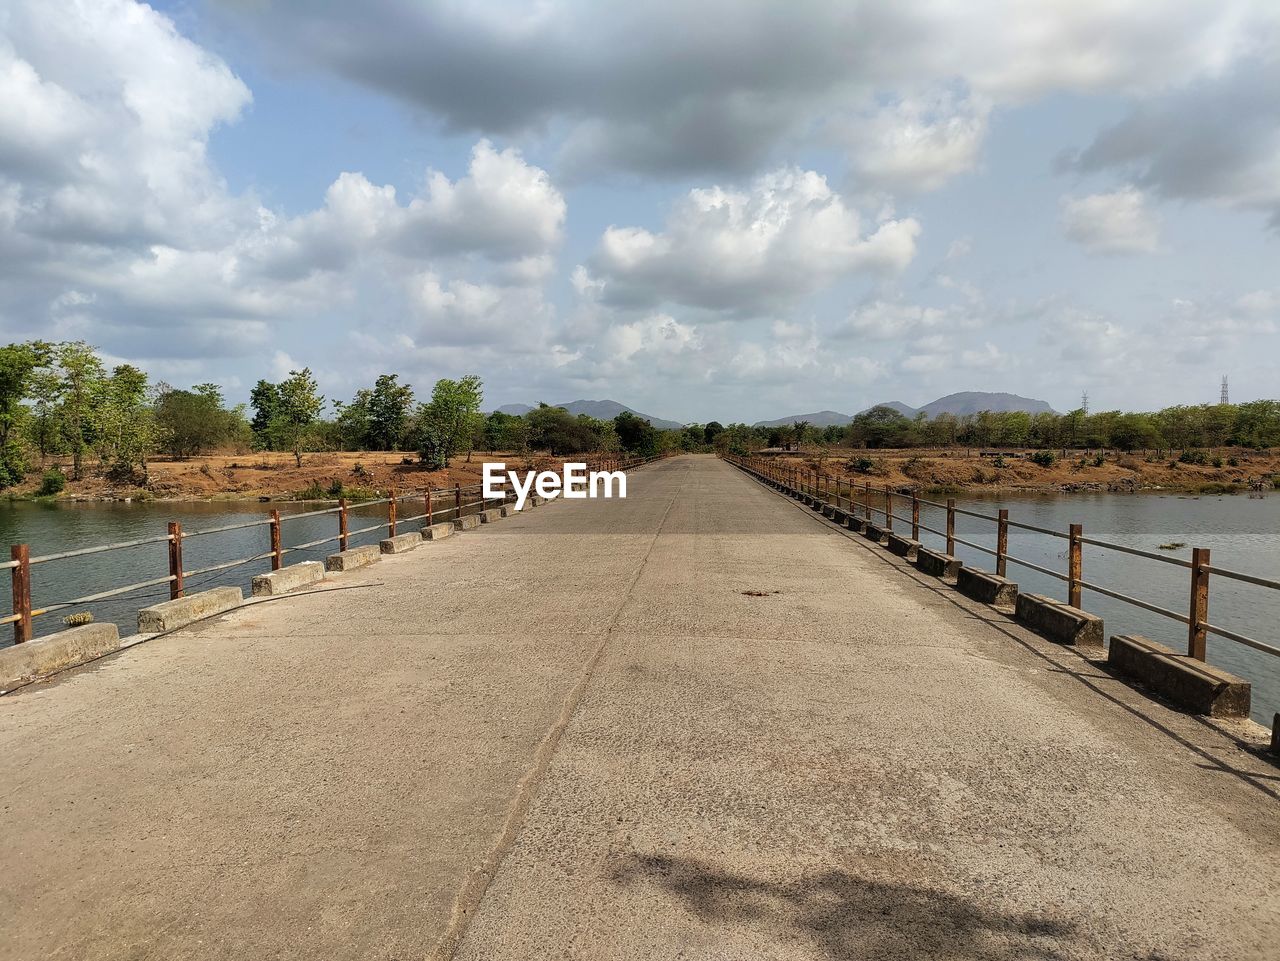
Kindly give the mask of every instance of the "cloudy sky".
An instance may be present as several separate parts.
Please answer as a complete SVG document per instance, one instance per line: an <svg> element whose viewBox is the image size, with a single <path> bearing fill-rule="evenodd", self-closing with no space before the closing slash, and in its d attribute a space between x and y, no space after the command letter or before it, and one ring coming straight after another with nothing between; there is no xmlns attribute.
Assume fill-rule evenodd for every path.
<svg viewBox="0 0 1280 961"><path fill-rule="evenodd" d="M542 0L526 4L392 0L2 0L0 21L0 336L84 339L178 386L216 379L239 401L255 380L309 364L330 396L342 398L389 370L425 390L437 377L480 373L491 404L608 397L677 420L750 420L824 408L852 411L889 398L917 405L956 389L1012 390L1069 410L1088 389L1094 410L1216 401L1219 376L1230 373L1234 401L1280 393L1280 3L1164 0L807 2Z"/></svg>

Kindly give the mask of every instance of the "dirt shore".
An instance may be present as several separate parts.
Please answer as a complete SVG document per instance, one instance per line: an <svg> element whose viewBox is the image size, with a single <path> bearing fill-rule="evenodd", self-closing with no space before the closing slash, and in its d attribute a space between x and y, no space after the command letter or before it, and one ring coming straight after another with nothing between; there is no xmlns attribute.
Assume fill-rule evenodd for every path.
<svg viewBox="0 0 1280 961"><path fill-rule="evenodd" d="M1053 463L1045 467L1031 460L1033 451L985 451L958 449L815 450L776 455L777 462L796 468L821 471L877 486L914 487L968 492L1009 491L1049 492L1169 490L1195 492L1248 492L1257 486L1270 491L1280 479L1280 452L1228 449L1204 452L1205 464L1179 462L1179 452L1137 453L1068 451L1065 457L1057 451Z"/></svg>
<svg viewBox="0 0 1280 961"><path fill-rule="evenodd" d="M375 496L393 489L401 491L432 489L480 483L484 462L501 462L513 469L558 469L565 459L496 452L457 456L446 470L428 470L418 463L417 455L407 452L332 452L304 454L301 468L292 455L287 453L255 452L204 455L184 460L156 459L148 462L146 485L113 483L98 470L90 469L82 481L68 481L59 500L114 500L123 498L169 500L292 500L317 487L327 491L337 482L350 494ZM29 496L38 493L42 471L36 470L12 493ZM70 475L70 464L51 461L46 467L58 467Z"/></svg>

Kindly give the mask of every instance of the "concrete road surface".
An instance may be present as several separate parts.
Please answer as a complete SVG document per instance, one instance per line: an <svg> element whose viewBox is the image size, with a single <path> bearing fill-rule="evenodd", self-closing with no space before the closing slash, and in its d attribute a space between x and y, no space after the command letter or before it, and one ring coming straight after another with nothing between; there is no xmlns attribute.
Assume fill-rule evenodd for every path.
<svg viewBox="0 0 1280 961"><path fill-rule="evenodd" d="M1154 704L1079 657L1027 633L710 457L680 457L632 474L628 500L558 502L332 580L339 589L252 606L0 699L0 919L4 959L497 959L1280 958L1280 773L1213 726Z"/></svg>

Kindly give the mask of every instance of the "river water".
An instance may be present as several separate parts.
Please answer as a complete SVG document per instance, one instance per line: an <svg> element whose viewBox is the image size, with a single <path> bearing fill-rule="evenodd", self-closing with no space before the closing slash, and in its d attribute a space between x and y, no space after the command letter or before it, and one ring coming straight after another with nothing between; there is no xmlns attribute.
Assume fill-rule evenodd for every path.
<svg viewBox="0 0 1280 961"><path fill-rule="evenodd" d="M1070 523L1082 523L1085 536L1152 551L1169 542L1184 542L1186 548L1158 553L1189 559L1191 546L1212 548L1213 565L1273 579L1280 577L1280 493L1262 497L1078 494L957 498L959 507L989 515L1006 506L1013 520L1065 533ZM178 520L186 533L263 519L272 506L284 515L304 513L325 505L227 502L195 503L93 503L48 505L25 502L0 502L0 543L29 543L32 556L165 534L167 521ZM167 574L167 547L163 542L33 566L32 599L36 608ZM1188 610L1190 576L1188 569L1085 545L1083 578L1180 613ZM1213 576L1210 591L1210 620L1216 625L1280 646L1280 592ZM1268 725L1280 705L1280 659L1210 635L1209 661L1253 681L1254 718ZM1086 589L1083 607L1104 617L1107 633L1141 633L1181 651L1186 646L1185 625ZM191 571L269 550L269 528L264 525L184 539L184 569ZM1066 540L1010 528L1009 553L1058 572L1066 570ZM97 620L117 622L123 633L135 630L137 608L168 598L164 584L87 605ZM285 548L336 534L337 516L328 514L285 521L282 527ZM270 570L264 559L227 570L187 578L188 592L228 583L247 587L252 575ZM1066 583L1010 562L1008 574L1023 590L1066 599ZM957 536L994 548L995 524L959 514ZM350 528L354 530L386 520L386 504L350 507ZM994 558L960 544L956 554L968 564L991 570ZM286 555L286 563L322 558L337 549L333 543ZM35 619L37 636L61 629L64 610ZM922 524L945 530L944 511L922 507ZM385 535L385 528L351 537L351 546L373 543ZM942 547L942 538L922 531L925 546ZM421 504L402 503L401 515L421 513ZM10 628L0 628L0 646L10 642ZM903 498L894 513L910 514ZM403 529L416 531L420 522L410 520Z"/></svg>

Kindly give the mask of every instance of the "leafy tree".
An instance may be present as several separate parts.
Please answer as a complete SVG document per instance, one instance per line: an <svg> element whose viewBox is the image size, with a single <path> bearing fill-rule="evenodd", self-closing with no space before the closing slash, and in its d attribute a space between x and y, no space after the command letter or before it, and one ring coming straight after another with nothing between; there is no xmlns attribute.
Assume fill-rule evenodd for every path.
<svg viewBox="0 0 1280 961"><path fill-rule="evenodd" d="M272 425L280 411L280 390L279 385L260 379L250 392L250 404L254 411L254 415L251 421L251 430L257 446L266 450L276 450L272 433Z"/></svg>
<svg viewBox="0 0 1280 961"><path fill-rule="evenodd" d="M154 405L156 425L163 448L173 458L184 459L233 441L246 426L239 410L226 410L219 387L211 384L200 384L189 390L176 390L165 385L158 389Z"/></svg>
<svg viewBox="0 0 1280 961"><path fill-rule="evenodd" d="M50 362L51 351L50 344L38 341L8 345L0 350L0 488L11 486L20 482L24 478L28 465L18 440L19 431L28 415L23 403L35 388L47 389L46 382L38 379L37 373Z"/></svg>
<svg viewBox="0 0 1280 961"><path fill-rule="evenodd" d="M434 385L431 400L419 408L413 430L421 461L435 468L447 467L451 458L465 446L470 454L472 438L481 422L480 408L483 398L483 384L477 375L467 375L459 380L441 379Z"/></svg>
<svg viewBox="0 0 1280 961"><path fill-rule="evenodd" d="M704 442L709 445L714 445L716 438L726 429L718 422L713 420L703 426Z"/></svg>
<svg viewBox="0 0 1280 961"><path fill-rule="evenodd" d="M134 479L135 469L141 468L145 479L146 455L154 446L158 436L152 407L147 396L147 374L132 365L118 365L99 387L94 419L94 446L100 461L110 477L117 480Z"/></svg>
<svg viewBox="0 0 1280 961"><path fill-rule="evenodd" d="M288 449L295 455L296 466L301 467L303 450L309 440L309 433L324 408L325 398L318 393L318 386L309 367L299 371L290 371L288 377L277 386L278 398L275 416L271 420L269 433L279 446L274 449Z"/></svg>
<svg viewBox="0 0 1280 961"><path fill-rule="evenodd" d="M526 414L525 418L529 426L531 446L536 449L545 450L557 455L570 455L599 450L604 446L604 424L586 416L575 417L563 408L540 403L538 407Z"/></svg>
<svg viewBox="0 0 1280 961"><path fill-rule="evenodd" d="M60 422L63 439L72 457L72 480L83 479L83 455L92 445L96 429L94 414L100 401L106 380L104 366L92 348L83 341L58 344L54 349L54 356L60 376Z"/></svg>
<svg viewBox="0 0 1280 961"><path fill-rule="evenodd" d="M375 450L394 450L399 446L408 423L414 397L411 386L398 384L398 374L383 374L378 377L368 399L368 427L367 440L370 447Z"/></svg>
<svg viewBox="0 0 1280 961"><path fill-rule="evenodd" d="M614 418L613 423L621 447L628 452L642 456L652 456L657 452L658 446L657 432L648 420L643 419L628 411L623 411Z"/></svg>

